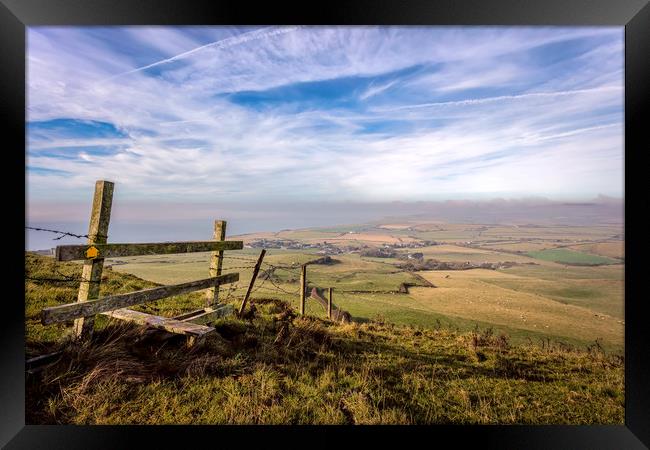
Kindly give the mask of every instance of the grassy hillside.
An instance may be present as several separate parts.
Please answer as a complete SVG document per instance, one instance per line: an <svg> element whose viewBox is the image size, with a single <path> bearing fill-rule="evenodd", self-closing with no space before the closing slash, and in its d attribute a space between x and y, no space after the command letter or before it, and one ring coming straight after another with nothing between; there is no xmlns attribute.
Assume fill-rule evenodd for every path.
<svg viewBox="0 0 650 450"><path fill-rule="evenodd" d="M562 265L549 261L538 260L539 264L525 264L498 270L425 271L413 273L398 268L405 261L395 258L379 258L361 257L357 254L340 254L332 257L337 263L329 265L308 265L307 276L309 286L334 287L334 301L360 321L371 320L381 317L395 324L470 331L478 324L482 329L491 326L497 331L509 334L513 343L550 339L584 347L598 340L606 350L623 352L623 265L612 265L595 267ZM184 282L208 276L209 253L183 255L141 256L121 259L112 269L164 284ZM299 265L320 256L306 251L268 249L264 269L269 269L266 263L291 268L274 271L274 281L281 290L269 282L263 283L257 293L284 300L298 308ZM460 262L507 261L520 258L524 264L535 260L529 257L450 245L417 248L431 258ZM242 276L231 295L244 296L259 249L247 249L242 251L226 253L223 272L238 271ZM309 314L325 319L325 311L313 302L307 301L306 307ZM408 293L397 293L402 282L412 285ZM426 283L416 275L432 282L437 288L424 287Z"/></svg>
<svg viewBox="0 0 650 450"><path fill-rule="evenodd" d="M620 262L610 258L562 248L555 249L550 249L528 252L528 256L538 259L568 264L590 265L611 264L616 264Z"/></svg>
<svg viewBox="0 0 650 450"><path fill-rule="evenodd" d="M269 298L260 290L253 296L254 312L247 320L228 318L216 323L217 331L202 346L186 351L181 338L145 333L143 328L99 318L93 340L83 345L72 345L66 338L66 326L41 326L37 317L42 307L75 301L77 284L73 282L36 281L32 278L80 277L80 264L55 263L49 258L26 254L26 280L25 289L28 357L62 349L62 356L39 373L26 377L26 423L123 424L212 424L235 423L296 424L368 424L383 423L426 424L431 423L622 424L624 420L623 358L603 353L596 346L586 351L553 344L511 345L507 336L496 336L487 329L461 333L440 327L436 329L394 325L378 321L340 325L316 317L297 317L287 302ZM203 305L201 292L146 304L141 310L169 316ZM155 285L134 276L107 270L102 285L102 295L139 289Z"/></svg>

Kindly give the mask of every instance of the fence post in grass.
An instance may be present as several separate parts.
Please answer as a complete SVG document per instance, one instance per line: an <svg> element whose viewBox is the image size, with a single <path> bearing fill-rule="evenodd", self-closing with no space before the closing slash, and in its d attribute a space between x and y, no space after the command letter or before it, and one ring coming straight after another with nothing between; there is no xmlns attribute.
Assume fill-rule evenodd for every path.
<svg viewBox="0 0 650 450"><path fill-rule="evenodd" d="M210 267L209 271L210 277L215 277L221 275L223 262L224 250L219 251L215 251L211 253ZM214 222L214 228L213 239L219 241L224 241L226 233L226 221L221 220ZM218 285L209 289L206 294L206 300L205 305L207 307L218 304L219 287Z"/></svg>
<svg viewBox="0 0 650 450"><path fill-rule="evenodd" d="M96 181L88 235L88 244L106 244L111 211L114 183L102 180ZM87 257L92 258L83 262L82 279L79 289L77 302L83 302L98 298L104 258L96 254L97 250L92 247L87 251ZM94 317L83 317L74 320L74 334L76 338L85 338L91 336L94 326ZM89 254L93 249L95 253Z"/></svg>
<svg viewBox="0 0 650 450"><path fill-rule="evenodd" d="M252 291L252 289L256 279L264 257L267 250L262 249L255 266L251 280L245 296L240 307L238 314L241 317L243 313L246 303Z"/></svg>
<svg viewBox="0 0 650 450"><path fill-rule="evenodd" d="M332 295L333 289L331 286L328 290L328 300L327 309L328 317L331 321L332 317Z"/></svg>
<svg viewBox="0 0 650 450"><path fill-rule="evenodd" d="M305 306L306 284L306 265L303 264L301 267L301 276L300 283L301 287L300 300L300 315L304 315L305 311Z"/></svg>

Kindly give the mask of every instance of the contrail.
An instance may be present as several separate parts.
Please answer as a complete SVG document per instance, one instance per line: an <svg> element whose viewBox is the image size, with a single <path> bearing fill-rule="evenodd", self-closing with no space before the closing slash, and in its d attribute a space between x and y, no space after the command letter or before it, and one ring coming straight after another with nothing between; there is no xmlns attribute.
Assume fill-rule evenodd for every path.
<svg viewBox="0 0 650 450"><path fill-rule="evenodd" d="M514 95L509 95L475 99L470 99L454 101L428 103L402 106L383 110L381 111L387 111L422 108L438 106L461 106L488 103L503 100L510 100L528 98L537 98L552 97L606 91L621 90L623 86L605 86L603 87L563 91L529 93Z"/></svg>
<svg viewBox="0 0 650 450"><path fill-rule="evenodd" d="M546 136L542 136L532 140L535 142L549 140L559 138L566 137L586 132L593 131L615 127L621 127L623 124L615 123L610 124L601 125L583 128L555 134Z"/></svg>
<svg viewBox="0 0 650 450"><path fill-rule="evenodd" d="M299 26L285 28L269 27L249 32L236 36L227 38L207 44L179 54L172 57L124 72L112 76L101 81L107 81L154 67L181 59L190 55L208 48L225 48L241 44L250 41L269 37L294 31L300 28Z"/></svg>
<svg viewBox="0 0 650 450"><path fill-rule="evenodd" d="M398 82L398 80L394 80L390 82L379 86L375 86L371 85L366 92L362 94L359 98L362 100L366 100L366 99L376 95L388 89L394 85Z"/></svg>

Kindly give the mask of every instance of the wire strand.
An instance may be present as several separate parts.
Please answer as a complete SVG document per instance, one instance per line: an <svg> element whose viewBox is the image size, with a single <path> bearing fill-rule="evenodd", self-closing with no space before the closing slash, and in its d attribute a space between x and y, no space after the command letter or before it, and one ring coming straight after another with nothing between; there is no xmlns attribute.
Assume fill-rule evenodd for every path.
<svg viewBox="0 0 650 450"><path fill-rule="evenodd" d="M47 229L34 227L25 226L26 229L37 231L42 231L60 234L61 236L53 238L53 240L59 240L66 236L69 236L79 238L89 238L89 235L81 235L64 231ZM107 238L107 236L97 234L94 236L100 237Z"/></svg>

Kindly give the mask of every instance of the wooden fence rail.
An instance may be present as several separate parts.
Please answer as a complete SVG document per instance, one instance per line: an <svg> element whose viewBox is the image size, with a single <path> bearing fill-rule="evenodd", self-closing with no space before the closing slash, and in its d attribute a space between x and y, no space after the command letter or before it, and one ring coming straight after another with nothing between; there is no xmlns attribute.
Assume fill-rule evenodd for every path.
<svg viewBox="0 0 650 450"><path fill-rule="evenodd" d="M170 254L213 251L236 250L243 249L243 241L191 241L187 242L153 243L124 243L106 244L72 245L56 246L55 257L57 261L82 260L117 257Z"/></svg>
<svg viewBox="0 0 650 450"><path fill-rule="evenodd" d="M122 294L98 298L98 299L46 308L42 309L42 323L46 325L58 322L62 322L82 317L88 317L101 313L144 303L208 288L239 281L239 273L231 273L215 277L174 285L169 285Z"/></svg>

